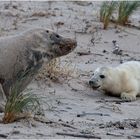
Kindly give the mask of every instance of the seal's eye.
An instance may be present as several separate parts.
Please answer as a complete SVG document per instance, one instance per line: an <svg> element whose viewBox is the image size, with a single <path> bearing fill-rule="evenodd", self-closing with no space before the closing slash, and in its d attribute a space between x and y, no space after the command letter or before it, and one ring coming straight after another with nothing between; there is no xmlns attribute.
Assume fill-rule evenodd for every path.
<svg viewBox="0 0 140 140"><path fill-rule="evenodd" d="M58 39L60 37L57 33L56 36Z"/></svg>
<svg viewBox="0 0 140 140"><path fill-rule="evenodd" d="M102 79L106 77L104 75L100 75L100 79L101 77Z"/></svg>
<svg viewBox="0 0 140 140"><path fill-rule="evenodd" d="M50 31L46 30L47 33L50 33L48 32Z"/></svg>
<svg viewBox="0 0 140 140"><path fill-rule="evenodd" d="M94 73L91 75L94 76Z"/></svg>

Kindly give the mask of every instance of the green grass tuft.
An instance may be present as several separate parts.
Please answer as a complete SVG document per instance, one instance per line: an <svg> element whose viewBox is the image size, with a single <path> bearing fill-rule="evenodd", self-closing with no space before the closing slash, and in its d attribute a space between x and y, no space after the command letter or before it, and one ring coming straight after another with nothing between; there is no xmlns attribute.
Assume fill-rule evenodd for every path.
<svg viewBox="0 0 140 140"><path fill-rule="evenodd" d="M5 108L3 120L4 123L10 123L16 121L17 119L29 117L27 114L35 113L39 108L40 110L40 104L39 97L36 95L30 92L27 93L19 92L20 90L19 86L20 84L19 80L11 89L10 95L6 103Z"/></svg>
<svg viewBox="0 0 140 140"><path fill-rule="evenodd" d="M124 25L128 23L128 20L131 15L132 15L135 10L137 10L140 5L140 2L138 1L121 1L119 4L118 19L118 23L122 25Z"/></svg>
<svg viewBox="0 0 140 140"><path fill-rule="evenodd" d="M113 1L109 2L110 1L106 1L102 3L104 4L101 5L100 12L100 21L103 22L104 26L104 30L105 29L108 27L110 20L110 18L113 12L116 8L117 2Z"/></svg>

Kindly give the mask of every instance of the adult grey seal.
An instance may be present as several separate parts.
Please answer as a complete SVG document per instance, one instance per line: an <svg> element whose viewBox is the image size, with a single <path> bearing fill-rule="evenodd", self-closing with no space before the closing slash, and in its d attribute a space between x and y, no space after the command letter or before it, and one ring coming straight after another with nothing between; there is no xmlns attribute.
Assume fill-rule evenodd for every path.
<svg viewBox="0 0 140 140"><path fill-rule="evenodd" d="M76 40L64 37L50 30L46 29L38 28L34 28L14 36L2 37L0 39L0 97L1 95L0 100L1 103L6 100L10 93L10 89L15 85L16 81L20 78L22 74L24 74L24 78L21 83L20 86L20 92L23 91L32 80L42 66L44 62L48 62L54 58L62 56L67 54L71 52L76 46L77 45Z"/></svg>

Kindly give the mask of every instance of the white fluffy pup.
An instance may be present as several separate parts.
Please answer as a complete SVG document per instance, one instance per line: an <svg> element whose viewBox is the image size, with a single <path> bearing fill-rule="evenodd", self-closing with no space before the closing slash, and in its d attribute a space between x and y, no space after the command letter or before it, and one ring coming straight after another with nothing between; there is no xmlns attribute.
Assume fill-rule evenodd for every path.
<svg viewBox="0 0 140 140"><path fill-rule="evenodd" d="M140 62L136 61L130 61L119 65L120 66L114 67L101 67L96 69L94 73L94 74L89 82L90 86L94 89L99 89L106 93L108 93L111 95L119 96L124 100L131 101L136 100L136 96L139 95L140 95Z"/></svg>

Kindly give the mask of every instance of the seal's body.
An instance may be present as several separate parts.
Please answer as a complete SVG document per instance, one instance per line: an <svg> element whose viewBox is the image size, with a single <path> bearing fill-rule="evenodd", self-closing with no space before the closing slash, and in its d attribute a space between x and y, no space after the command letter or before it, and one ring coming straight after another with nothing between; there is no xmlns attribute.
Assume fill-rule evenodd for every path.
<svg viewBox="0 0 140 140"><path fill-rule="evenodd" d="M105 67L97 68L95 71L93 76L89 82L90 86L94 88L95 89L99 89L106 93L108 93L112 95L120 96L123 100L127 100L129 101L136 100L136 96L140 95L140 62L135 61L131 61L122 64L116 67Z"/></svg>
<svg viewBox="0 0 140 140"><path fill-rule="evenodd" d="M37 73L38 71L42 66L44 62L48 62L54 58L59 57L63 55L65 55L71 52L76 46L76 41L73 39L63 37L50 30L40 28L36 28L27 31L18 35L5 37L0 38L0 89L1 93L5 94L8 98L10 88L15 84L17 80L18 80L22 77L24 77L21 83L20 87L20 91L24 90Z"/></svg>

